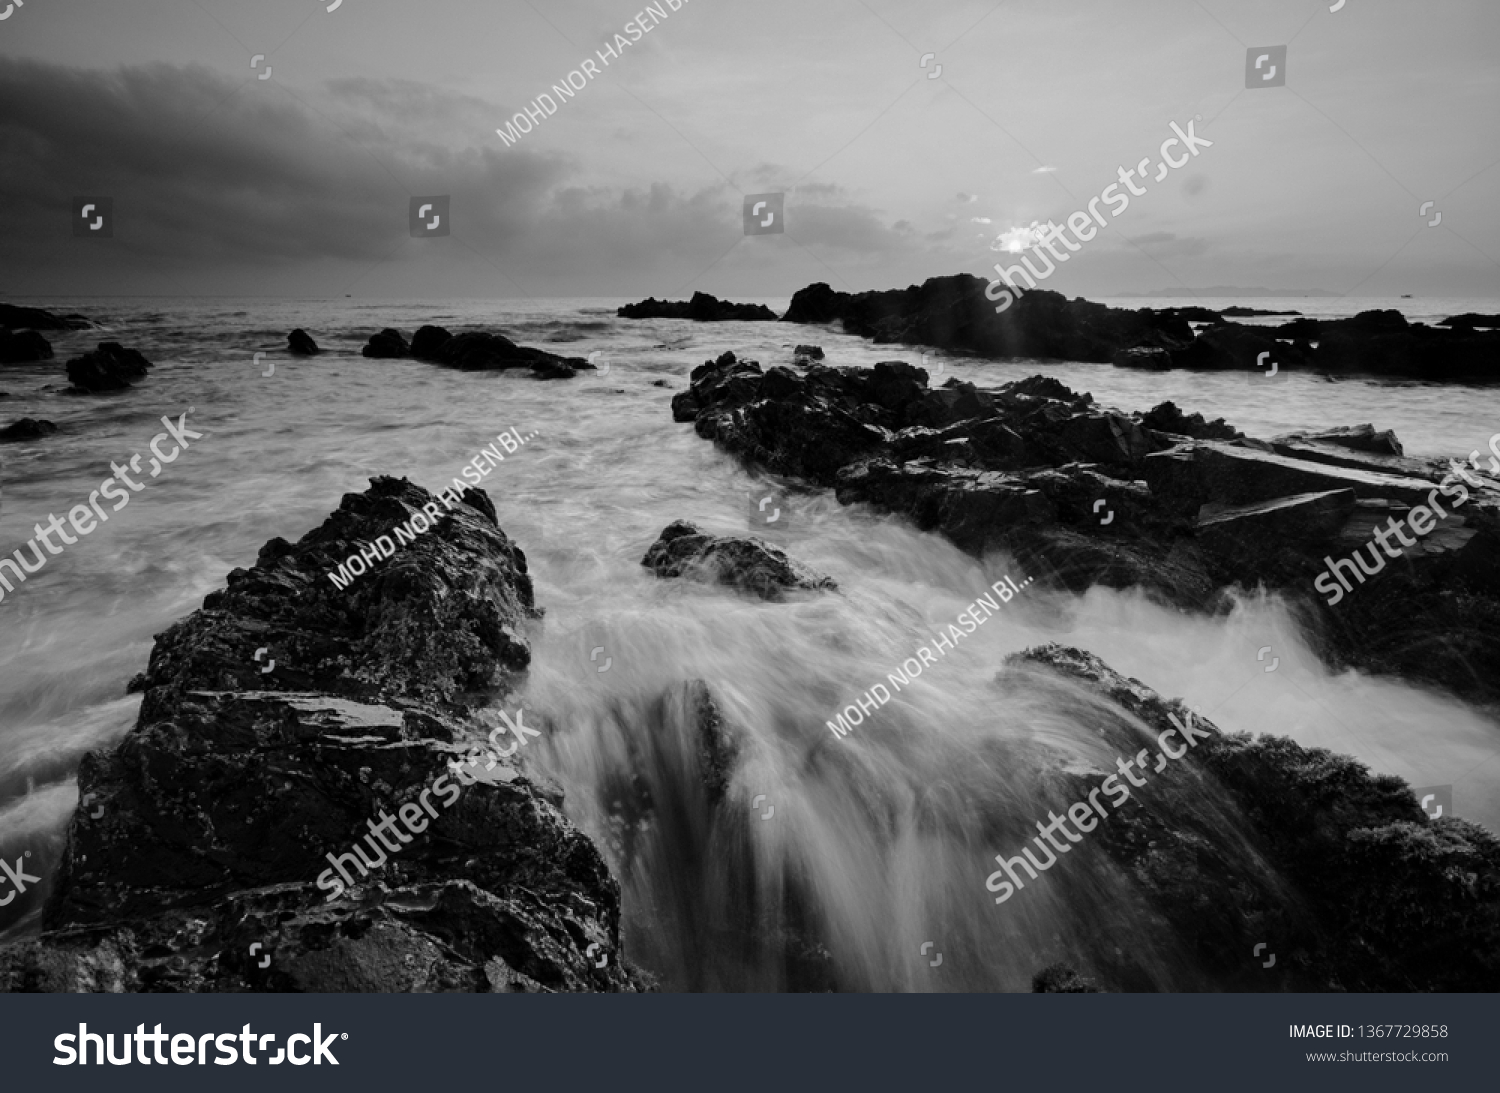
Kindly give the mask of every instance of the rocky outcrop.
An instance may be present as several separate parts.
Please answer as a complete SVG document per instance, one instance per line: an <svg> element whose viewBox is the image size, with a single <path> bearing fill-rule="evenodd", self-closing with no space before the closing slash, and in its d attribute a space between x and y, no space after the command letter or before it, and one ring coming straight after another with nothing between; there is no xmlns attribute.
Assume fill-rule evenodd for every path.
<svg viewBox="0 0 1500 1093"><path fill-rule="evenodd" d="M82 330L95 325L84 317L76 314L59 315L43 309L4 304L0 304L0 329L13 331L18 330Z"/></svg>
<svg viewBox="0 0 1500 1093"><path fill-rule="evenodd" d="M1231 309L1222 314L1204 308L1118 309L1042 289L988 295L989 282L966 273L899 290L845 294L819 282L797 292L782 321L812 324L841 323L846 332L885 342L968 351L990 357L1047 357L1149 369L1259 370L1268 375L1271 360L1282 370L1398 375L1435 381L1500 382L1500 330L1479 331L1484 316L1444 329L1409 323L1394 310L1364 312L1346 320L1295 319L1279 326L1251 326L1225 321L1223 315L1252 309ZM1195 334L1190 322L1210 324Z"/></svg>
<svg viewBox="0 0 1500 1093"><path fill-rule="evenodd" d="M44 912L41 938L0 951L0 990L401 991L632 990L642 981L620 963L619 888L594 845L562 815L560 789L530 769L517 740L497 742L493 705L516 715L532 735L565 731L532 711L517 714L511 694L530 661L523 625L537 614L524 554L497 526L488 496L471 488L452 509L407 481L379 477L296 544L272 539L249 570L236 569L197 611L159 635L146 672L132 686L145 692L137 725L118 746L86 756L77 775L82 799ZM328 576L363 545L378 543L425 509L433 524L340 589Z"/></svg>
<svg viewBox="0 0 1500 1093"><path fill-rule="evenodd" d="M39 333L33 330L24 330L14 333L0 329L0 365L7 364L27 363L52 359L54 354L50 343Z"/></svg>
<svg viewBox="0 0 1500 1093"><path fill-rule="evenodd" d="M102 342L97 349L67 362L66 371L74 393L94 393L128 389L136 380L145 378L152 365L139 351L125 348L118 342Z"/></svg>
<svg viewBox="0 0 1500 1093"><path fill-rule="evenodd" d="M454 335L442 327L428 325L419 329L413 337L409 350L410 357L465 371L484 371L529 368L537 379L570 379L582 370L592 370L595 366L585 359L573 357L566 358L534 348L520 346L501 335L485 332L467 332Z"/></svg>
<svg viewBox="0 0 1500 1093"><path fill-rule="evenodd" d="M0 429L0 442L26 441L40 439L56 432L58 427L50 421L28 418L24 418L6 427Z"/></svg>
<svg viewBox="0 0 1500 1093"><path fill-rule="evenodd" d="M833 579L819 574L791 558L783 551L759 539L748 537L718 537L707 535L690 522L678 521L665 528L640 563L661 578L690 577L735 588L769 601L780 601L791 591L835 590L838 586Z"/></svg>
<svg viewBox="0 0 1500 1093"><path fill-rule="evenodd" d="M1397 450L1395 440L1359 426L1267 442L1243 437L1221 420L1209 424L1168 404L1144 414L1115 411L1040 375L987 390L953 380L933 390L924 369L889 361L864 370L812 364L803 373L725 355L694 370L690 388L672 398L673 417L758 468L834 490L839 501L898 513L975 554L1005 549L1038 581L1080 592L1093 585L1141 587L1166 602L1193 610L1222 611L1235 587L1264 585L1284 594L1303 610L1328 661L1440 684L1477 700L1500 701L1500 490L1489 476L1475 476L1465 505L1441 512L1442 526L1404 551L1378 578L1335 598L1325 567L1370 543L1378 522L1414 514L1454 480L1448 467L1351 445Z"/></svg>
<svg viewBox="0 0 1500 1093"><path fill-rule="evenodd" d="M631 319L648 319L655 318L684 319L703 322L722 321L776 321L776 315L769 307L757 304L738 304L722 300L703 292L695 292L687 302L658 300L653 297L641 302L620 307L617 311L617 317Z"/></svg>
<svg viewBox="0 0 1500 1093"><path fill-rule="evenodd" d="M298 328L289 333L287 351L292 356L312 356L320 353L320 349L313 338L304 329Z"/></svg>
<svg viewBox="0 0 1500 1093"><path fill-rule="evenodd" d="M1165 738L1184 755L1144 770L1146 784L1086 836L1122 874L1147 910L1219 990L1360 991L1492 991L1500 989L1500 840L1479 826L1455 817L1429 820L1404 781L1372 774L1357 761L1277 737L1228 734L1080 650L1047 645L1009 657L999 685L1042 688L1057 709L1087 705L1107 752L1130 756L1185 723L1195 739ZM1132 953L1102 942L1084 946L1068 960L1114 990L1143 989ZM1058 810L1088 794L1109 771L1081 771L1071 766L1052 775ZM1056 966L1040 973L1036 990L1086 989L1089 981ZM1256 945L1273 949L1277 977L1268 982Z"/></svg>
<svg viewBox="0 0 1500 1093"><path fill-rule="evenodd" d="M1477 313L1466 313L1446 318L1435 325L1458 328L1500 328L1500 315L1488 315Z"/></svg>

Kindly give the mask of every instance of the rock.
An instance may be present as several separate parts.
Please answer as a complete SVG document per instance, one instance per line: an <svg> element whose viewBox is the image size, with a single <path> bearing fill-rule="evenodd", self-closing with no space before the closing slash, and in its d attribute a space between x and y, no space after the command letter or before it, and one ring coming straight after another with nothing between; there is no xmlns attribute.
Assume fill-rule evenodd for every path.
<svg viewBox="0 0 1500 1093"><path fill-rule="evenodd" d="M54 354L50 343L39 333L33 330L23 330L15 333L5 330L0 330L0 365L32 362L53 359Z"/></svg>
<svg viewBox="0 0 1500 1093"><path fill-rule="evenodd" d="M1291 315L1289 316L1299 316L1303 313L1293 310L1275 310L1259 309L1242 306L1232 306L1221 310L1220 315L1227 317L1273 316Z"/></svg>
<svg viewBox="0 0 1500 1093"><path fill-rule="evenodd" d="M665 318L699 321L776 321L776 314L766 306L755 304L735 304L701 292L695 292L689 302L659 301L652 297L638 303L622 306L617 311L617 317L632 319Z"/></svg>
<svg viewBox="0 0 1500 1093"><path fill-rule="evenodd" d="M794 364L800 365L816 361L822 361L826 355L821 347L814 345L799 345L794 348Z"/></svg>
<svg viewBox="0 0 1500 1093"><path fill-rule="evenodd" d="M1495 328L1500 327L1500 315L1489 315L1477 313L1464 313L1464 314L1447 318L1441 321L1435 325L1459 328Z"/></svg>
<svg viewBox="0 0 1500 1093"><path fill-rule="evenodd" d="M1112 357L1113 364L1118 367L1160 371L1169 370L1173 367L1172 353L1164 347L1139 347L1116 350Z"/></svg>
<svg viewBox="0 0 1500 1093"><path fill-rule="evenodd" d="M46 310L6 304L0 304L0 329L13 331L18 330L80 330L87 329L94 325L83 316L72 314L61 316Z"/></svg>
<svg viewBox="0 0 1500 1093"><path fill-rule="evenodd" d="M317 355L320 350L314 339L303 330L299 328L292 330L288 336L288 353L295 356L308 356Z"/></svg>
<svg viewBox="0 0 1500 1093"><path fill-rule="evenodd" d="M1317 445L1331 445L1360 452L1401 457L1405 454L1402 446L1392 430L1377 431L1371 423L1339 427L1311 432L1297 432L1274 438L1272 444L1305 442Z"/></svg>
<svg viewBox="0 0 1500 1093"><path fill-rule="evenodd" d="M1435 381L1500 382L1500 330L1476 331L1478 323L1443 329L1409 323L1395 310L1363 312L1347 320L1328 321L1297 317L1279 326L1249 326L1228 321L1208 308L1118 309L1042 289L993 291L989 282L968 274L930 279L919 286L883 292L839 293L820 282L796 292L782 321L809 324L841 323L844 331L872 339L876 344L928 345L998 358L1047 357L1087 362L1113 362L1121 367L1255 370L1263 352L1283 370L1300 369L1399 375ZM1212 324L1195 335L1190 320ZM1225 315L1242 314L1253 309L1231 309Z"/></svg>
<svg viewBox="0 0 1500 1093"><path fill-rule="evenodd" d="M620 960L619 888L594 844L563 816L561 790L528 768L525 751L487 767L468 758L491 749L488 702L505 699L530 661L522 626L537 615L524 556L495 524L487 495L472 488L452 510L407 481L379 477L299 542L268 541L252 570L235 569L201 609L159 634L146 674L139 723L119 744L84 757L78 789L102 811L75 815L38 940L0 950L0 990L391 991L634 990L644 981ZM377 543L427 504L440 513L436 524L341 590L327 576L363 543ZM369 825L390 816L391 841L383 850ZM353 886L346 889L329 859L338 854ZM526 726L545 733L561 731L543 716ZM272 959L265 969L249 953L253 941ZM369 869L351 857L356 842L366 851ZM612 958L600 969L595 950Z"/></svg>
<svg viewBox="0 0 1500 1093"><path fill-rule="evenodd" d="M1184 414L1171 400L1160 404L1143 416L1142 424L1150 428L1173 434L1189 436L1195 439L1219 439L1230 440L1240 438L1244 435L1220 418L1208 423L1202 414Z"/></svg>
<svg viewBox="0 0 1500 1093"><path fill-rule="evenodd" d="M0 429L0 442L35 440L53 434L58 430L55 424L49 421L29 418L24 418L8 426Z"/></svg>
<svg viewBox="0 0 1500 1093"><path fill-rule="evenodd" d="M678 521L665 528L658 540L648 550L641 564L663 579L687 576L729 586L769 601L783 600L787 591L837 590L837 584L831 578L818 574L787 556L783 551L758 539L746 537L717 537L706 535L690 522Z"/></svg>
<svg viewBox="0 0 1500 1093"><path fill-rule="evenodd" d="M1226 733L1135 680L1120 676L1088 652L1048 644L1009 657L1000 684L1031 690L1052 708L1077 708L1079 688L1135 717L1144 732L1115 715L1090 714L1106 755L1126 755L1184 723L1193 732L1191 742L1176 734L1181 758L1144 774L1150 788L1125 803L1088 836L1090 852L1105 855L1144 905L1137 914L1155 920L1218 990L1263 990L1261 962L1247 959L1254 946L1269 939L1296 938L1278 953L1279 988L1291 991L1493 991L1500 987L1500 840L1480 826L1455 818L1427 819L1409 787L1398 778L1372 775L1360 762L1278 737ZM1084 935L1063 958L1113 989L1135 989L1141 973L1131 954ZM1058 771L1056 801L1082 800L1108 771ZM1055 990L1077 979L1054 967L1037 978Z"/></svg>
<svg viewBox="0 0 1500 1093"><path fill-rule="evenodd" d="M129 388L135 380L145 377L152 364L137 351L125 348L118 342L102 342L96 349L66 363L67 376L75 391L94 393Z"/></svg>
<svg viewBox="0 0 1500 1093"><path fill-rule="evenodd" d="M1032 993L1101 993L1100 988L1089 978L1081 975L1063 963L1053 963L1033 977Z"/></svg>
<svg viewBox="0 0 1500 1093"><path fill-rule="evenodd" d="M424 325L416 331L412 339L410 350L412 356L417 359L427 361L440 361L443 348L452 338L450 332L444 328L432 325Z"/></svg>
<svg viewBox="0 0 1500 1093"><path fill-rule="evenodd" d="M668 388L670 385L667 380L659 379L652 382L652 386L663 388Z"/></svg>
<svg viewBox="0 0 1500 1093"><path fill-rule="evenodd" d="M1457 514L1435 511L1439 527L1382 576L1341 601L1317 586L1330 557L1343 557L1368 538L1367 505L1427 506L1450 471L1440 464L1346 446L1398 450L1396 440L1363 427L1298 434L1319 439L1266 441L1246 438L1221 419L1210 423L1167 402L1142 415L1121 413L1040 375L988 389L954 380L932 390L922 369L891 361L867 370L810 363L802 372L761 366L728 353L693 370L690 387L672 398L673 416L751 467L834 491L838 501L898 514L976 555L1003 550L1036 582L1081 593L1091 587L1136 588L1183 610L1217 612L1234 589L1262 584L1311 612L1326 639L1319 647L1330 662L1438 684L1479 702L1500 702L1500 488L1470 485L1471 502Z"/></svg>
<svg viewBox="0 0 1500 1093"><path fill-rule="evenodd" d="M410 357L410 347L403 335L397 329L385 328L377 334L371 336L367 344L362 350L362 355L368 358L381 359L398 359Z"/></svg>

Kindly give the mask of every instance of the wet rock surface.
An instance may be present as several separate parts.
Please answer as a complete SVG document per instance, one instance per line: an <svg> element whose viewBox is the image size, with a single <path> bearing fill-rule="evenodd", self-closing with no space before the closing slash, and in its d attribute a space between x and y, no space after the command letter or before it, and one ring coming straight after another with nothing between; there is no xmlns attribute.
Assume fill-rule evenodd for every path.
<svg viewBox="0 0 1500 1093"><path fill-rule="evenodd" d="M834 579L816 573L775 546L753 537L718 537L705 534L696 526L686 521L677 521L665 528L657 541L648 550L641 564L662 578L686 577L725 585L770 601L783 600L787 592L837 590Z"/></svg>
<svg viewBox="0 0 1500 1093"><path fill-rule="evenodd" d="M1265 441L1243 437L1223 421L1208 423L1167 403L1145 414L1115 411L1040 375L989 389L953 380L931 389L926 371L903 362L884 362L866 370L811 364L803 371L739 360L730 352L693 370L691 387L672 398L673 418L757 468L835 490L838 500L906 515L922 530L939 532L970 553L1005 549L1038 581L1080 592L1091 586L1142 587L1165 602L1195 610L1222 611L1232 590L1262 585L1285 594L1304 613L1327 660L1431 682L1483 701L1500 701L1500 486L1493 473L1467 465L1464 480L1444 463L1404 458L1395 439L1366 425ZM1372 580L1338 589L1324 567L1360 548L1372 550L1376 520L1416 518L1420 508L1439 518L1437 531L1402 548Z"/></svg>
<svg viewBox="0 0 1500 1093"><path fill-rule="evenodd" d="M79 770L80 807L44 911L42 937L0 950L0 990L422 991L634 990L643 980L620 961L619 888L594 844L563 816L561 789L528 769L524 751L496 754L494 704L504 709L531 656L521 627L537 614L523 552L497 527L489 497L473 488L420 535L341 590L327 577L342 561L439 500L404 480L378 478L297 543L271 540L250 570L237 569L200 609L159 635L147 670L132 687L145 692L137 725L117 747L87 755ZM347 890L330 867L329 854L346 856ZM378 842L373 827L398 814L409 836L392 823ZM542 715L532 731L561 732ZM356 844L369 869L353 864Z"/></svg>
<svg viewBox="0 0 1500 1093"><path fill-rule="evenodd" d="M774 321L777 317L769 307L757 304L738 304L701 292L695 292L689 301L676 301L658 300L652 297L638 303L625 305L617 309L617 317L632 319L666 318L699 321Z"/></svg>
<svg viewBox="0 0 1500 1093"><path fill-rule="evenodd" d="M1267 370L1273 360L1280 370L1304 369L1330 373L1393 375L1437 381L1500 382L1500 330L1486 329L1486 316L1459 316L1435 327L1408 321L1394 310L1364 312L1343 321L1298 317L1279 325L1248 325L1231 322L1223 315L1252 313L1253 309L1228 309L1223 314L1206 308L1120 309L1043 289L1007 293L970 274L930 279L907 289L846 294L819 282L796 292L782 321L811 324L841 322L844 330L876 341L968 351L991 357L1048 357L1148 369ZM1195 333L1192 322L1209 324Z"/></svg>
<svg viewBox="0 0 1500 1093"><path fill-rule="evenodd" d="M1158 767L1074 849L1083 854L1102 853L1128 879L1142 921L1158 923L1206 980L1198 989L1323 991L1492 991L1500 987L1500 840L1480 826L1455 818L1428 819L1408 786L1398 778L1374 775L1356 761L1279 737L1227 734L1133 679L1120 676L1092 654L1052 644L1011 656L997 682L1002 686L1040 686L1060 708L1087 709L1107 750L1129 757L1143 747L1157 755L1161 735L1187 724L1196 739L1187 747L1180 731L1166 743L1186 754ZM1094 978L1107 990L1153 989L1147 973L1116 945L1084 939L1063 968L1043 969L1035 990L1086 990ZM1086 797L1110 771L1070 768L1055 775L1056 811ZM1100 869L1093 865L1063 861L1030 885L1087 883L1079 872ZM1272 952L1276 976L1269 978L1258 944ZM1019 854L1003 839L996 848ZM1018 891L1007 902L1028 898Z"/></svg>
<svg viewBox="0 0 1500 1093"><path fill-rule="evenodd" d="M66 365L67 376L75 392L96 393L127 389L137 380L145 378L152 365L139 351L126 348L117 342L103 342L94 350L68 361Z"/></svg>

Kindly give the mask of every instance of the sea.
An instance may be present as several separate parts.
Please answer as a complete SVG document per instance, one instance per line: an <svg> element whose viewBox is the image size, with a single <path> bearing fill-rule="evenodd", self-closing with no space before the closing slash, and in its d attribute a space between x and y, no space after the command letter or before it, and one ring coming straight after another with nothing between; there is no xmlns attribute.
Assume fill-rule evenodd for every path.
<svg viewBox="0 0 1500 1093"><path fill-rule="evenodd" d="M114 746L133 725L141 702L125 685L146 666L154 635L192 611L275 535L296 541L377 474L441 489L502 429L537 435L486 479L502 526L525 550L544 617L532 626L533 665L522 695L555 725L530 759L565 788L567 813L600 843L623 885L627 950L672 990L777 990L787 985L783 959L768 947L739 945L714 929L728 903L747 898L769 922L786 913L783 879L797 877L846 987L869 990L1020 990L1082 930L1116 931L1121 946L1150 930L1127 911L1130 879L1101 869L1085 907L1031 892L997 933L985 880L1001 847L984 840L996 807L1023 824L1047 816L1046 772L1081 763L1113 768L1087 723L1002 699L994 681L1006 655L1049 640L1081 647L1167 696L1180 696L1224 730L1276 734L1342 753L1418 787L1451 786L1453 813L1500 831L1500 721L1436 689L1324 666L1281 597L1245 588L1230 611L1214 618L1164 607L1137 591L1054 592L1033 584L849 737L835 738L826 722L929 642L995 580L1029 576L1004 553L976 559L899 518L836 502L830 493L789 488L780 544L800 561L835 578L840 591L769 605L717 587L655 578L640 561L666 524L687 519L716 534L748 533L753 498L787 486L754 473L672 418L669 404L694 367L727 351L769 366L790 361L795 344L819 344L835 366L902 360L985 386L1043 373L1128 412L1170 401L1258 436L1364 422L1395 432L1411 456L1465 457L1500 433L1500 388L1302 374L1144 372L1078 362L987 359L871 343L821 326L616 319L617 299L453 300L138 298L13 299L95 319L98 329L50 334L57 360L0 369L0 425L35 416L59 427L46 439L0 446L0 555L24 546L36 525L77 505L179 415L204 435L117 514L0 601L0 855L50 879L78 798L76 767L87 750ZM680 790L694 726L678 696L687 680L706 681L744 743L727 797L752 831L753 856L719 854L714 816L692 815L670 824L621 812L621 780L647 783L659 801ZM461 373L412 360L366 360L359 350L374 331L427 325L486 330L600 365L570 381L538 381L525 372ZM1500 301L1469 299L1105 299L1115 306L1283 307L1324 319L1385 307L1429 323L1458 312L1500 312ZM150 375L126 393L68 396L62 362L104 340L117 340L155 362ZM1140 958L1152 985L1164 990L1202 986L1192 955L1165 947ZM39 896L0 909L0 939L38 929ZM308 360L286 355L286 333L304 327L324 350ZM972 780L999 740L1008 759L987 790ZM930 940L951 954L940 980L922 946Z"/></svg>

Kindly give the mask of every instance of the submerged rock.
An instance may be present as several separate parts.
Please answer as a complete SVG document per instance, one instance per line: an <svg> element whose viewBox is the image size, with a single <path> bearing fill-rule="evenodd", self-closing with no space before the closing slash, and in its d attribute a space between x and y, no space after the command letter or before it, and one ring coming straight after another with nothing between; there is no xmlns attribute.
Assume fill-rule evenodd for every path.
<svg viewBox="0 0 1500 1093"><path fill-rule="evenodd" d="M782 600L788 591L837 590L834 579L818 574L777 548L754 537L711 537L687 521L677 521L665 528L657 541L648 550L641 564L662 578L689 576L732 587L767 600Z"/></svg>
<svg viewBox="0 0 1500 1093"><path fill-rule="evenodd" d="M467 332L454 335L444 328L428 325L418 330L411 343L411 355L418 359L465 371L487 371L529 368L535 377L541 379L570 379L582 370L591 370L596 367L585 359L573 357L565 358L542 350L518 345L502 335L486 332Z"/></svg>
<svg viewBox="0 0 1500 1093"><path fill-rule="evenodd" d="M8 426L0 429L0 442L36 440L57 432L55 424L49 421L29 418L24 418Z"/></svg>
<svg viewBox="0 0 1500 1093"><path fill-rule="evenodd" d="M159 635L146 674L139 723L119 744L84 757L78 788L91 807L75 813L38 939L0 950L0 990L389 991L633 990L642 980L620 963L619 887L595 846L562 815L560 789L530 769L513 739L506 759L485 707L509 694L530 660L522 626L537 615L524 555L496 525L488 496L471 488L452 509L404 479L378 478L297 543L268 541L253 569L236 569L200 609ZM341 589L328 578L346 558L406 524L426 507L433 525ZM533 733L565 731L545 720L524 725ZM468 760L489 751L493 767Z"/></svg>
<svg viewBox="0 0 1500 1093"><path fill-rule="evenodd" d="M53 359L54 354L50 343L39 333L33 330L24 330L14 333L0 328L0 364L10 364L25 363Z"/></svg>
<svg viewBox="0 0 1500 1093"><path fill-rule="evenodd" d="M1090 653L1049 644L1009 657L1000 686L1038 686L1059 705L1088 710L1110 753L1156 755L1160 746L1183 752L1177 759L1142 768L1144 783L1084 837L1126 878L1144 921L1158 923L1216 989L1314 991L1494 991L1500 988L1500 839L1476 824L1453 818L1428 819L1408 786L1398 778L1373 775L1357 761L1280 737L1225 733L1133 679L1123 678ZM1134 954L1102 937L1084 941L1069 960L1117 990L1150 989ZM1074 766L1055 775L1056 810L1083 799L1113 770L1083 771ZM1052 967L1038 976L1039 989L1063 990L1070 978ZM1028 884L1088 884L1060 864L1056 872ZM1274 980L1266 971L1256 945L1269 946L1276 959ZM1136 722L1128 724L1110 709L1122 710ZM1029 836L1017 831L1014 846Z"/></svg>
<svg viewBox="0 0 1500 1093"><path fill-rule="evenodd" d="M67 376L75 392L95 393L129 388L134 381L145 377L152 364L137 350L124 348L119 342L102 342L96 349L66 363Z"/></svg>
<svg viewBox="0 0 1500 1093"><path fill-rule="evenodd" d="M658 301L653 297L635 304L624 305L617 310L617 317L632 319L665 318L699 321L776 321L776 315L769 307L757 304L737 304L700 292L695 292L689 302Z"/></svg>
<svg viewBox="0 0 1500 1093"><path fill-rule="evenodd" d="M312 337L304 329L298 328L290 332L288 336L288 353L297 356L310 356L320 354L320 349Z"/></svg>

